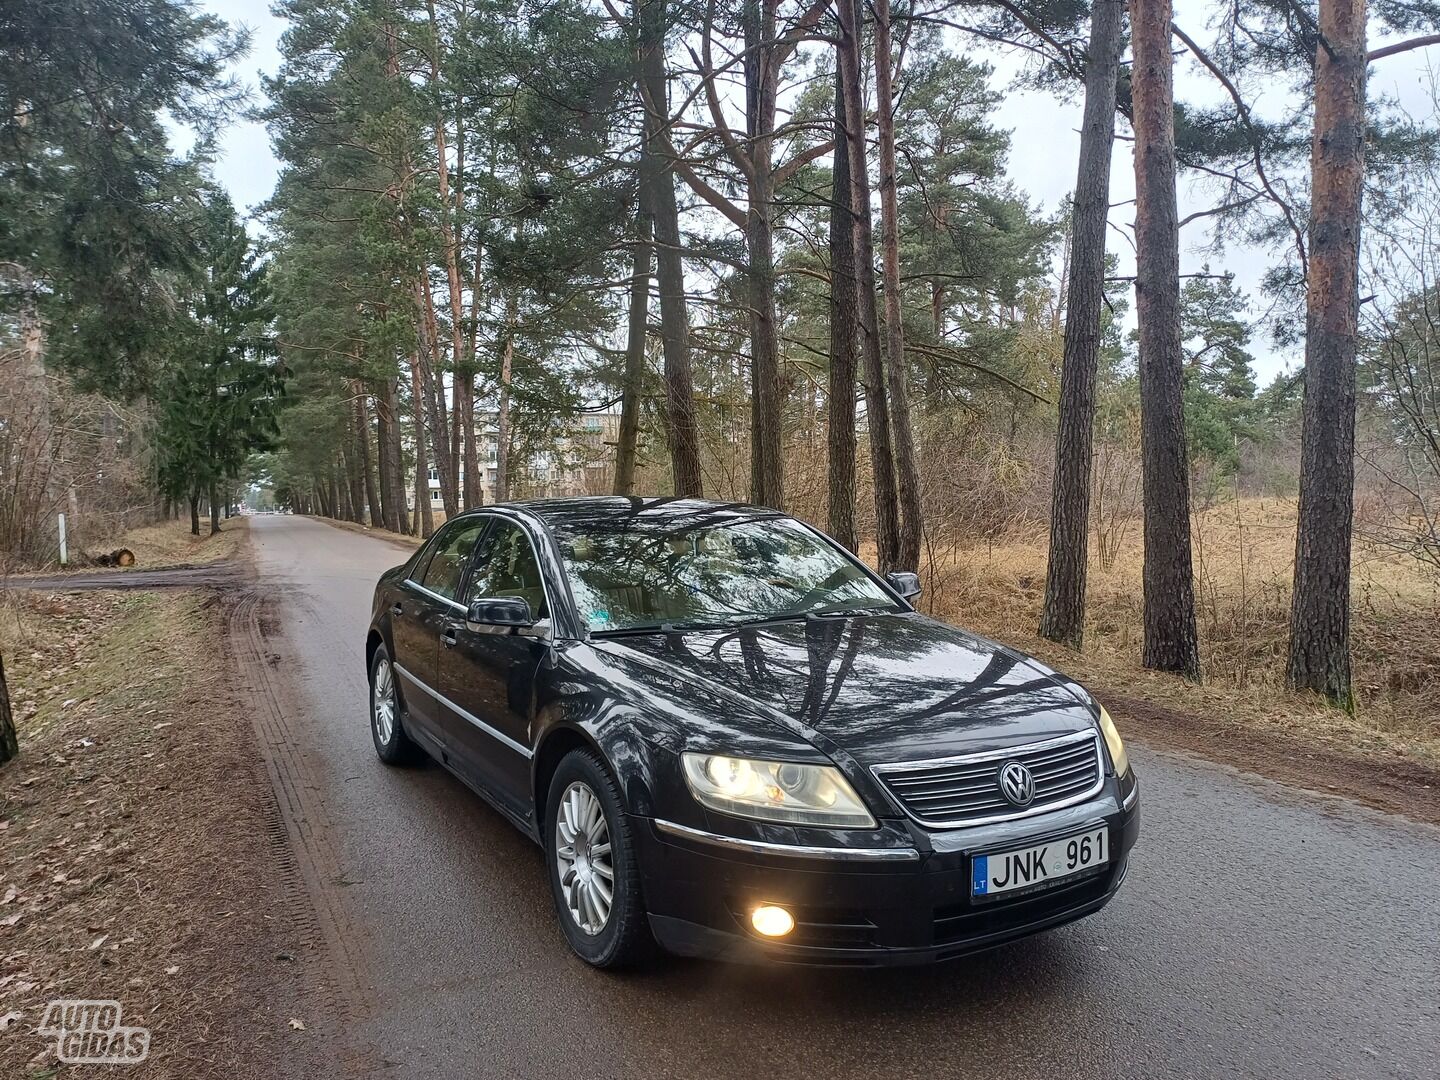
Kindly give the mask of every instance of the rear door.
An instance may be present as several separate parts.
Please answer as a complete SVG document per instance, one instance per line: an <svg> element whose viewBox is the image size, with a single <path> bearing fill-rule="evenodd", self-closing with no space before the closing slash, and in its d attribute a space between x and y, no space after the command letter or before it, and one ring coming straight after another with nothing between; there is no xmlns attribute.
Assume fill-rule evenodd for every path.
<svg viewBox="0 0 1440 1080"><path fill-rule="evenodd" d="M437 659L446 619L459 608L458 594L476 541L487 523L486 519L467 518L446 524L436 537L430 553L399 586L391 613L392 636L396 650L395 663L409 715L425 735L444 745L443 730L444 715L439 702Z"/></svg>
<svg viewBox="0 0 1440 1080"><path fill-rule="evenodd" d="M531 724L534 712L536 674L549 648L548 642L535 634L499 629L470 630L466 625L463 611L480 599L503 597L526 598L536 619L550 619L547 595L531 539L520 524L497 516L477 547L462 602L465 608L446 615L438 662L442 693L453 716L446 726L460 744L455 752L468 776L521 817L529 817L530 796Z"/></svg>

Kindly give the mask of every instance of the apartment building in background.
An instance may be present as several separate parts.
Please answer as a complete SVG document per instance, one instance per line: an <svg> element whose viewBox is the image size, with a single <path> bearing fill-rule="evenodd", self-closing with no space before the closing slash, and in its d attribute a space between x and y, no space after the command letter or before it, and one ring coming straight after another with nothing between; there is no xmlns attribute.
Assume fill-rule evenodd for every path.
<svg viewBox="0 0 1440 1080"><path fill-rule="evenodd" d="M615 451L619 433L620 415L618 411L583 412L571 426L570 433L556 440L555 446L528 454L526 460L512 464L511 497L516 499L599 494L609 493L613 484ZM484 504L494 503L498 476L498 427L495 413L486 413L476 418L477 454L482 471L481 491ZM443 510L438 470L432 466L429 476L429 495L432 509ZM412 493L409 509L414 510Z"/></svg>

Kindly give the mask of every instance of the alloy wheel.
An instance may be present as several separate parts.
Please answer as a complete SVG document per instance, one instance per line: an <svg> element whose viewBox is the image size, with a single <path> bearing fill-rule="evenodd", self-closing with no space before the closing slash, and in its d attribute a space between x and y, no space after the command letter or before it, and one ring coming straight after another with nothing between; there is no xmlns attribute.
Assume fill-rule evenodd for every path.
<svg viewBox="0 0 1440 1080"><path fill-rule="evenodd" d="M393 735L397 707L392 666L389 660L382 657L376 665L374 679L372 708L374 725L378 740L387 747Z"/></svg>
<svg viewBox="0 0 1440 1080"><path fill-rule="evenodd" d="M602 803L590 786L581 781L574 781L566 790L559 804L553 840L561 887L569 914L579 928L589 936L600 935L609 920L613 897L614 881L609 828Z"/></svg>

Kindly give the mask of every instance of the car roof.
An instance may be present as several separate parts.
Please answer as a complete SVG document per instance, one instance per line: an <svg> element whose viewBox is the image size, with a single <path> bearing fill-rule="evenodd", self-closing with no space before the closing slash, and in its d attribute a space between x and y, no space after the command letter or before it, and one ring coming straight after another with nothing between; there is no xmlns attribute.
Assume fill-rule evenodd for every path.
<svg viewBox="0 0 1440 1080"><path fill-rule="evenodd" d="M733 521L784 517L779 511L743 503L690 498L605 496L576 496L514 501L476 509L511 509L531 515L550 526L568 530L620 525L623 521L638 525L678 528L720 524Z"/></svg>

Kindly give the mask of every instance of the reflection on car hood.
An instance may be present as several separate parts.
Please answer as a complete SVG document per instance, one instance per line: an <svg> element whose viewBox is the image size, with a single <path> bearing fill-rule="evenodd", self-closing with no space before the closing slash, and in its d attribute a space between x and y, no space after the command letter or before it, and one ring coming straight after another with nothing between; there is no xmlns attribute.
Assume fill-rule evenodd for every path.
<svg viewBox="0 0 1440 1080"><path fill-rule="evenodd" d="M670 669L682 681L702 681L754 703L755 709L803 737L807 730L819 733L867 765L970 753L1043 739L1095 726L1084 691L1033 660L1003 646L912 612L855 618L799 620L726 630L593 639L592 646L619 659L627 657Z"/></svg>

